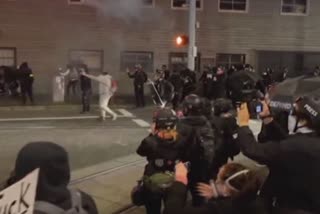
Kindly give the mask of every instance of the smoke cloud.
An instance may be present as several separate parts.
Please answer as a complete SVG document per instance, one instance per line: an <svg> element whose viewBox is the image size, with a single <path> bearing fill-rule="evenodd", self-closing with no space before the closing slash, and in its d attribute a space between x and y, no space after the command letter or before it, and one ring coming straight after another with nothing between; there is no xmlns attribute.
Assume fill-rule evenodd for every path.
<svg viewBox="0 0 320 214"><path fill-rule="evenodd" d="M87 0L85 4L96 9L101 15L117 18L129 23L133 21L143 21L143 16L141 15L145 6L143 2L143 0Z"/></svg>

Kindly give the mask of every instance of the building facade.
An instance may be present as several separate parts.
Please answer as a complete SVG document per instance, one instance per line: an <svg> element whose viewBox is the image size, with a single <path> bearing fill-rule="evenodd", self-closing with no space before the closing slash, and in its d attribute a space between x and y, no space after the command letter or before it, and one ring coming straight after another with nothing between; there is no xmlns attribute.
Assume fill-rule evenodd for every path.
<svg viewBox="0 0 320 214"><path fill-rule="evenodd" d="M151 75L154 70L163 64L167 64L171 67L177 64L186 62L187 47L177 47L174 42L175 36L188 33L188 5L187 0L0 0L0 65L18 65L25 61L29 62L35 74L35 94L50 94L52 90L52 81L59 67L64 67L72 60L80 59L88 64L92 73L97 74L103 70L109 71L119 82L119 94L132 94L132 84L125 72L126 67L131 67L137 63L142 64L147 72ZM290 71L297 73L312 68L317 65L320 58L320 1L316 0L197 0L197 44L199 56L196 63L200 69L205 63L227 65L242 63L250 63L260 70L268 66L276 68L280 66L288 66Z"/></svg>

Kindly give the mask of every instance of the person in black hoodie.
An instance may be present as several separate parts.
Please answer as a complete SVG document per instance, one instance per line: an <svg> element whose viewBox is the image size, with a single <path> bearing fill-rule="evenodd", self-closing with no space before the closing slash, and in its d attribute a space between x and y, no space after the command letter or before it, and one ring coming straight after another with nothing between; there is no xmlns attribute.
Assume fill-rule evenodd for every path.
<svg viewBox="0 0 320 214"><path fill-rule="evenodd" d="M182 99L186 99L184 98L189 95L194 93L196 89L196 73L187 68L184 68L184 69L180 71L180 75L183 80L183 81Z"/></svg>
<svg viewBox="0 0 320 214"><path fill-rule="evenodd" d="M243 154L248 157L260 163L268 166L270 173L261 191L261 195L266 199L271 210L281 213L293 213L301 210L307 212L320 213L320 196L319 187L320 173L318 169L320 162L320 146L319 142L320 108L318 95L310 95L299 98L296 103L288 124L293 130L295 134L288 136L286 131L275 121L270 113L267 103L263 101L263 112L259 115L263 120L265 127L266 134L264 135L268 141L263 144L258 144L250 129L248 127L248 110L246 104L243 104L239 110L238 115L240 126L238 132L237 141Z"/></svg>
<svg viewBox="0 0 320 214"><path fill-rule="evenodd" d="M223 166L219 171L218 177L215 181L211 181L210 185L203 183L197 184L197 191L208 200L206 203L199 207L186 206L187 194L187 187L188 181L187 174L187 170L184 164L180 163L176 165L175 177L175 181L169 190L166 196L165 207L163 214L177 214L175 213L184 214L267 214L265 207L264 202L257 197L257 193L261 185L261 181L255 172L240 164L234 163L229 163Z"/></svg>
<svg viewBox="0 0 320 214"><path fill-rule="evenodd" d="M196 206L200 206L204 202L204 198L198 195L196 189L196 183L201 182L208 183L211 178L211 174L210 170L212 167L212 163L214 156L215 149L215 145L214 134L211 126L209 121L204 115L205 109L205 105L204 100L200 97L193 94L186 97L183 103L183 112L184 116L179 122L178 127L178 131L180 138L179 140L183 146L182 153L182 161L190 163L190 171L188 175L189 183L189 187L192 195L193 205Z"/></svg>
<svg viewBox="0 0 320 214"><path fill-rule="evenodd" d="M32 71L29 67L27 62L25 62L21 64L19 68L20 76L20 84L22 97L22 101L25 106L27 99L27 95L29 98L31 103L34 104L33 91L33 87L34 77Z"/></svg>
<svg viewBox="0 0 320 214"><path fill-rule="evenodd" d="M144 203L148 214L161 214L161 205L163 197L163 192L165 191L165 187L161 187L159 191L154 185L159 186L163 184L154 184L152 180L155 176L159 175L173 179L173 175L175 163L179 158L179 146L177 142L177 134L176 130L177 118L174 111L168 108L160 109L155 112L153 117L152 134L145 138L137 150L137 154L147 158L148 163L145 168L143 181L144 183L144 189L143 193ZM170 185L170 182L167 184Z"/></svg>
<svg viewBox="0 0 320 214"><path fill-rule="evenodd" d="M80 78L80 86L82 93L82 109L81 113L91 112L90 111L90 101L92 88L91 79L85 76L86 75L81 75ZM81 65L78 65L78 70L79 72L83 72L87 74L89 74L89 71L87 65L83 64L79 64Z"/></svg>
<svg viewBox="0 0 320 214"><path fill-rule="evenodd" d="M56 144L49 142L33 142L25 145L19 152L15 163L15 167L11 177L8 181L8 187L23 178L34 170L40 167L40 171L36 194L35 214L46 214L45 210L37 210L37 202L44 202L52 204L64 210L70 210L72 207L71 191L67 188L70 181L70 169L68 155L64 148ZM83 192L81 192L82 209L86 211L89 214L98 214L98 212L94 201L90 196Z"/></svg>
<svg viewBox="0 0 320 214"><path fill-rule="evenodd" d="M214 108L213 114L210 119L211 124L213 128L215 135L216 142L215 151L215 156L213 161L212 170L213 174L211 175L214 177L216 176L221 166L227 163L229 158L232 159L240 153L240 149L238 145L233 138L233 136L236 132L238 128L236 117L236 109L234 108L231 100L223 98L218 98L220 99L215 100L213 104L213 110Z"/></svg>
<svg viewBox="0 0 320 214"><path fill-rule="evenodd" d="M126 71L129 77L130 78L134 79L134 89L136 101L136 107L144 107L145 105L144 85L147 82L148 78L147 74L144 72L141 65L136 65L135 68L134 73L131 73L129 69Z"/></svg>
<svg viewBox="0 0 320 214"><path fill-rule="evenodd" d="M169 83L170 81L174 88L174 97L172 101L173 109L176 110L177 110L178 107L182 100L183 90L183 80L178 71L177 70L173 70L173 72L169 78Z"/></svg>

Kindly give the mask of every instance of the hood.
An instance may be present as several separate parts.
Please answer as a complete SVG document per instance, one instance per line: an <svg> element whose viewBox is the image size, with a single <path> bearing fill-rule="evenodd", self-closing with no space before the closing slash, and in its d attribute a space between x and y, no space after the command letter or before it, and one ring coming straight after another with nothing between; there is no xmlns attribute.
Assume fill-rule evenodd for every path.
<svg viewBox="0 0 320 214"><path fill-rule="evenodd" d="M33 142L29 143L22 148L18 154L15 165L14 173L12 181L14 182L20 180L35 169L40 167L39 179L37 189L36 200L47 201L58 205L64 202L70 198L70 195L67 186L70 181L70 169L69 164L68 155L65 149L58 145L50 142Z"/></svg>

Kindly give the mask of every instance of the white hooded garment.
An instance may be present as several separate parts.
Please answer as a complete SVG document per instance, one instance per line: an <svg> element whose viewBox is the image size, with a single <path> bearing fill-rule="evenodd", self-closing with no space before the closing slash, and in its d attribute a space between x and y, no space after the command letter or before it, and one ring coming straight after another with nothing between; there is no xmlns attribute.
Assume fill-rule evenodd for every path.
<svg viewBox="0 0 320 214"><path fill-rule="evenodd" d="M113 95L112 86L112 76L108 74L106 75L104 75L100 74L99 76L95 76L87 74L84 75L88 77L89 78L95 80L99 82L99 94L102 95Z"/></svg>

